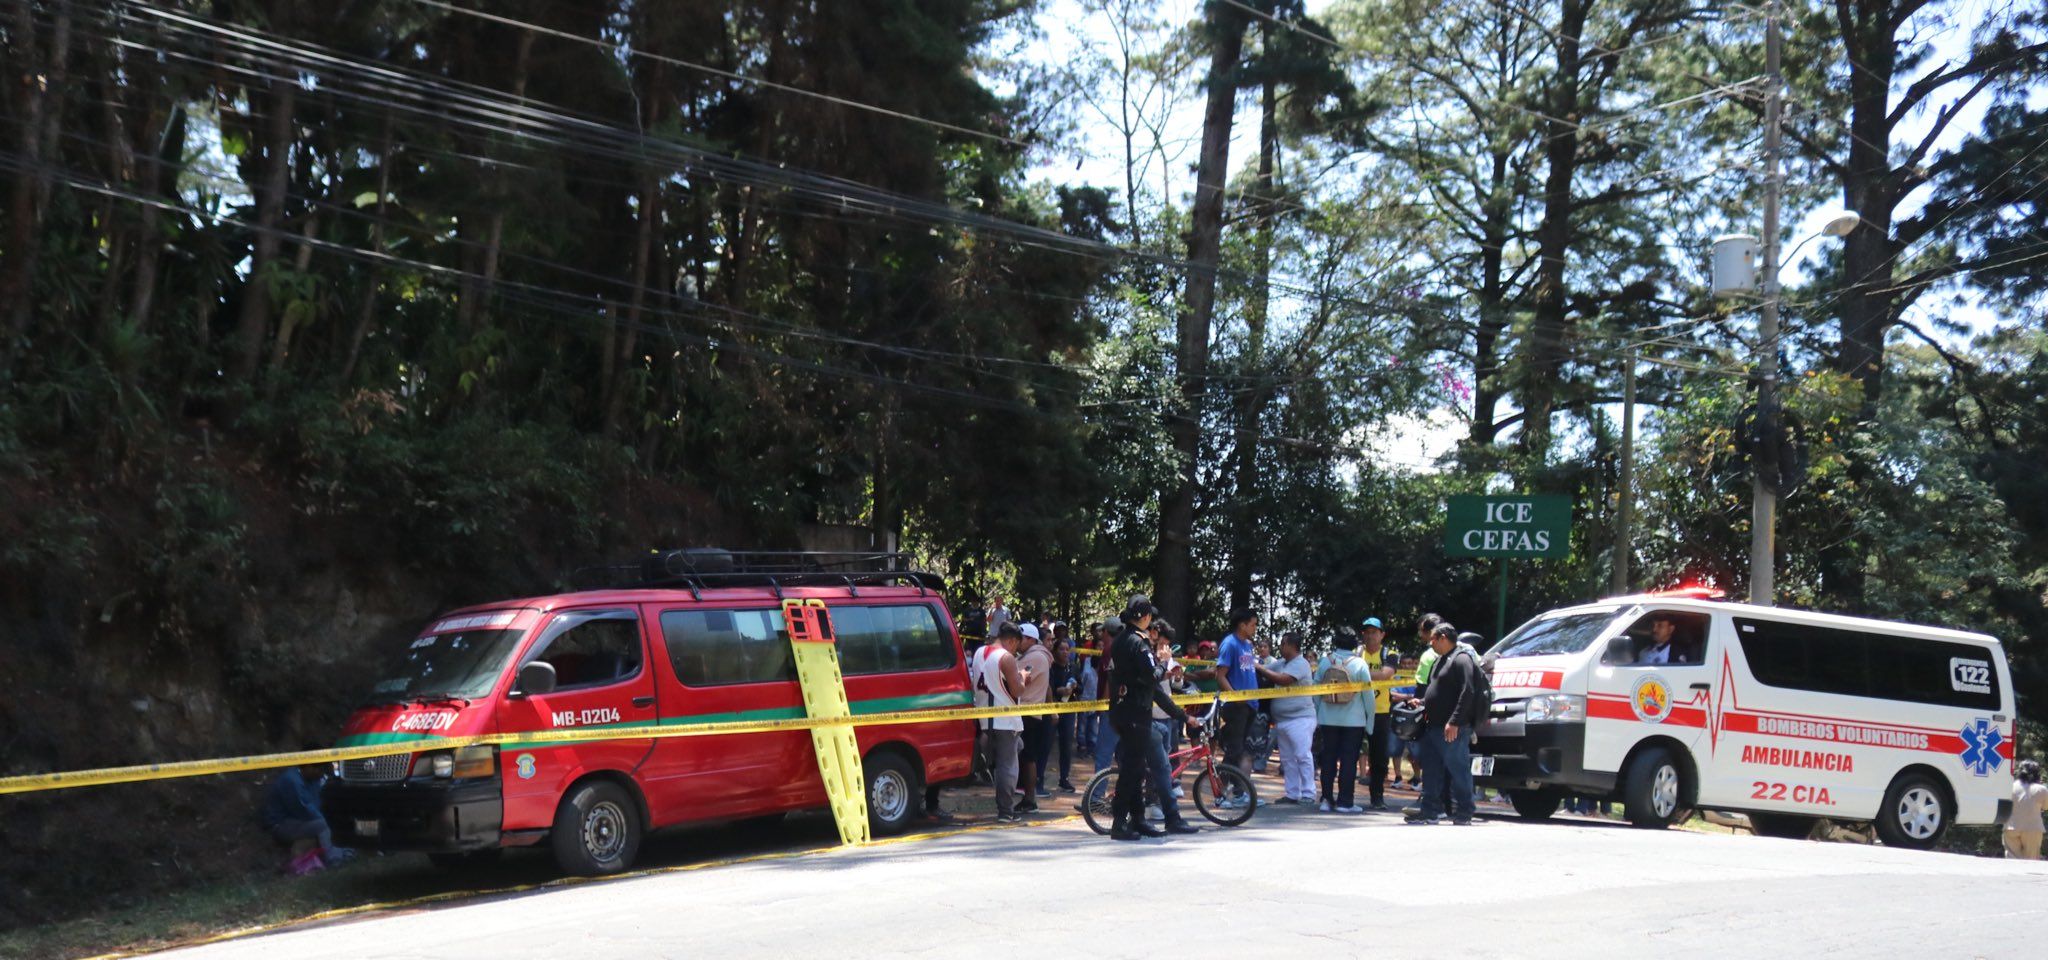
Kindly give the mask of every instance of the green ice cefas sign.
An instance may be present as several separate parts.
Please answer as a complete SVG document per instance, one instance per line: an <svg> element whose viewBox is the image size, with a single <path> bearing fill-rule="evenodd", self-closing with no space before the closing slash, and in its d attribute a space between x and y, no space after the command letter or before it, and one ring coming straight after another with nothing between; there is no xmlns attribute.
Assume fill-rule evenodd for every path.
<svg viewBox="0 0 2048 960"><path fill-rule="evenodd" d="M1560 558L1568 556L1572 506L1570 497L1562 495L1459 495L1448 498L1445 550L1450 556L1483 557Z"/></svg>

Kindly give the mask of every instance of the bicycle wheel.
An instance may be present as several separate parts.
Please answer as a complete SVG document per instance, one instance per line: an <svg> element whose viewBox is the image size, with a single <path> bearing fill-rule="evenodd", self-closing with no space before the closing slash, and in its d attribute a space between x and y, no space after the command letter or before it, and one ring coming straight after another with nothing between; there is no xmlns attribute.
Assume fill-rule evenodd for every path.
<svg viewBox="0 0 2048 960"><path fill-rule="evenodd" d="M1084 820L1096 834L1107 835L1110 831L1115 818L1114 809L1114 780L1118 770L1114 766L1095 774L1085 786L1079 804Z"/></svg>
<svg viewBox="0 0 2048 960"><path fill-rule="evenodd" d="M1201 815L1219 826L1232 827L1246 823L1256 811L1258 803L1255 785L1245 773L1229 764L1217 763L1212 771L1204 771L1194 780L1194 802Z"/></svg>

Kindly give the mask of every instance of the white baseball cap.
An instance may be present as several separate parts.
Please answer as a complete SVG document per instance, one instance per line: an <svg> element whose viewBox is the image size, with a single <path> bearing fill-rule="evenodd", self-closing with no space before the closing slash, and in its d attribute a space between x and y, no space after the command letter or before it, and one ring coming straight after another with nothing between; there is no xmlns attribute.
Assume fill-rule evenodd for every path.
<svg viewBox="0 0 2048 960"><path fill-rule="evenodd" d="M1028 623L1020 624L1020 630L1023 636L1036 640L1040 639L1040 634L1037 627L1033 624Z"/></svg>

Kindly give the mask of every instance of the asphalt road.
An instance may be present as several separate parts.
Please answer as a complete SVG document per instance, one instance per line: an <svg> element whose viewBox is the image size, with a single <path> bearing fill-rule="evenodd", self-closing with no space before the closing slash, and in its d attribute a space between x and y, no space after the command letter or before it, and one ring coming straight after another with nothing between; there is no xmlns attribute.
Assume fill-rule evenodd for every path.
<svg viewBox="0 0 2048 960"><path fill-rule="evenodd" d="M995 952L1030 957L1445 956L2016 957L2035 953L2048 916L2048 863L2029 864L1853 845L1630 829L1624 825L1576 820L1412 827L1390 814L1345 817L1267 806L1244 828L1139 844L1112 843L1073 821L943 835L909 842L580 885L296 929L177 952L192 959L488 958L492 960L606 958L957 957Z"/></svg>

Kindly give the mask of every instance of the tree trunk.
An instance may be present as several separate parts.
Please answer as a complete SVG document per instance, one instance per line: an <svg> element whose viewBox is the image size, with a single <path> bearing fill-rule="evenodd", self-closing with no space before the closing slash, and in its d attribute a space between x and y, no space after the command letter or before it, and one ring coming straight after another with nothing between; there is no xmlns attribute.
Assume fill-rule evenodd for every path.
<svg viewBox="0 0 2048 960"><path fill-rule="evenodd" d="M353 381L353 373L359 360L362 345L369 333L374 329L381 285L382 266L374 256L369 263L357 312L339 377L340 388L345 392ZM381 254L383 250L385 220L387 215L392 147L392 115L387 111L383 122L379 148L377 190L370 230L370 249L373 254Z"/></svg>
<svg viewBox="0 0 2048 960"><path fill-rule="evenodd" d="M161 233L161 210L152 203L142 206L139 253L132 282L128 316L138 331L148 331L151 326L162 255L166 245ZM168 196L174 187L174 175L167 177L166 171L174 170L182 163L188 120L185 110L179 107L172 110L160 135L152 134L151 150L142 167L143 187L148 197Z"/></svg>
<svg viewBox="0 0 2048 960"><path fill-rule="evenodd" d="M269 331L271 307L271 277L281 244L280 227L291 173L290 154L294 138L294 117L297 83L285 78L272 80L268 125L265 136L262 181L255 190L257 203L255 229L248 277L237 320L233 380L250 384L258 372Z"/></svg>
<svg viewBox="0 0 2048 960"><path fill-rule="evenodd" d="M54 0L54 17L47 48L39 48L34 3L22 2L17 6L15 27L16 49L27 52L15 82L22 98L16 115L20 117L22 170L14 177L9 204L9 235L4 269L0 269L0 310L6 311L8 336L1 369L10 369L22 338L28 335L34 314L34 283L41 246L42 217L52 185L45 163L46 148L59 142L70 51L73 18L70 0Z"/></svg>
<svg viewBox="0 0 2048 960"><path fill-rule="evenodd" d="M1228 591L1230 608L1250 607L1252 597L1252 580L1265 538L1259 537L1258 460L1261 419L1269 401L1272 387L1264 354L1270 298L1270 279L1278 205L1275 174L1278 146L1275 81L1268 76L1262 88L1259 156L1256 181L1257 235L1252 295L1246 311L1247 337L1245 375L1238 401L1235 458L1235 496L1231 509L1234 523ZM1270 45L1273 27L1268 23L1260 31Z"/></svg>
<svg viewBox="0 0 2048 960"><path fill-rule="evenodd" d="M1189 265L1183 309L1179 315L1176 364L1181 396L1180 409L1169 416L1169 433L1179 475L1162 502L1157 548L1154 599L1164 615L1177 624L1187 625L1192 611L1192 549L1198 460L1201 454L1201 420L1205 403L1206 378L1228 165L1229 144L1237 91L1236 78L1247 23L1237 8L1219 3L1209 4L1212 50L1194 207L1187 239Z"/></svg>
<svg viewBox="0 0 2048 960"><path fill-rule="evenodd" d="M628 391L626 387L632 376L632 356L636 352L638 328L642 321L653 250L654 226L659 217L658 208L659 196L655 184L645 181L641 188L629 299L617 354L604 357L602 376L604 398L602 430L604 437L613 437L625 408Z"/></svg>
<svg viewBox="0 0 2048 960"><path fill-rule="evenodd" d="M1544 212L1537 233L1539 262L1534 297L1533 322L1520 379L1524 417L1518 444L1525 452L1539 459L1548 454L1552 441L1552 416L1564 353L1564 342L1569 306L1566 269L1568 252L1573 238L1574 189L1580 130L1572 118L1580 114L1581 40L1591 0L1563 0L1558 28L1552 33L1557 65L1546 107L1550 118L1544 121L1546 174L1543 196Z"/></svg>

